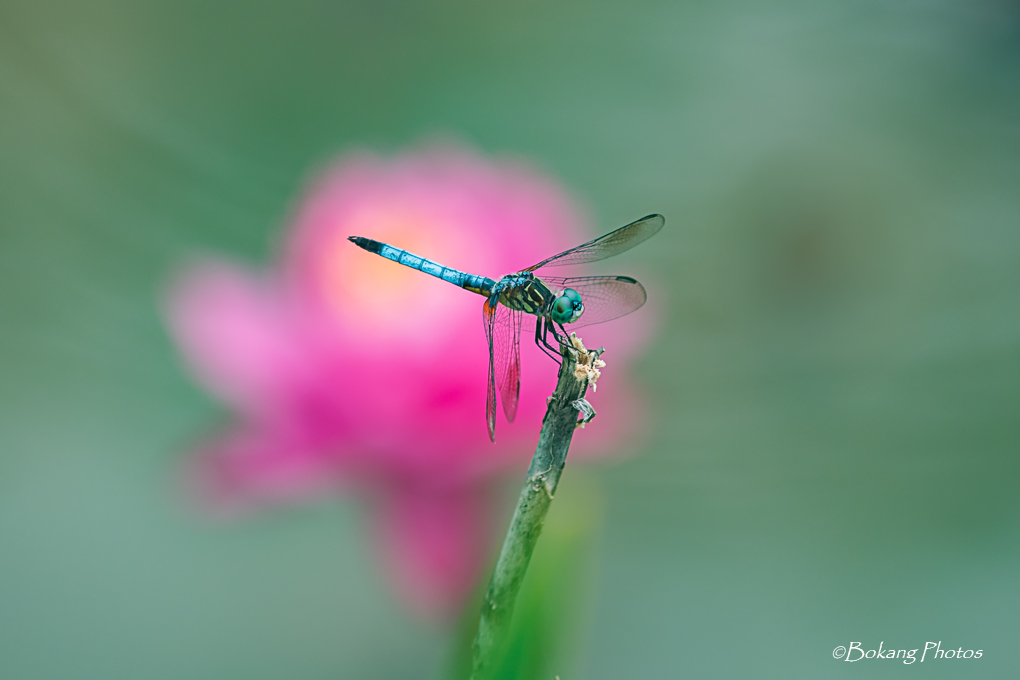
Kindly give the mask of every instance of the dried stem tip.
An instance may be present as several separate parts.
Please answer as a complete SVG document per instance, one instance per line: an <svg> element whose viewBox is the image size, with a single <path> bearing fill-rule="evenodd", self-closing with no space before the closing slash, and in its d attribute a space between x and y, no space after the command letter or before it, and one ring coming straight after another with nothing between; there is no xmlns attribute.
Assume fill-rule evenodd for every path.
<svg viewBox="0 0 1020 680"><path fill-rule="evenodd" d="M590 351L586 349L582 341L573 331L569 336L572 347L577 353L577 358L573 374L578 381L587 381L594 393L597 387L596 381L601 374L600 369L605 367L606 363L599 357L605 351L604 347Z"/></svg>

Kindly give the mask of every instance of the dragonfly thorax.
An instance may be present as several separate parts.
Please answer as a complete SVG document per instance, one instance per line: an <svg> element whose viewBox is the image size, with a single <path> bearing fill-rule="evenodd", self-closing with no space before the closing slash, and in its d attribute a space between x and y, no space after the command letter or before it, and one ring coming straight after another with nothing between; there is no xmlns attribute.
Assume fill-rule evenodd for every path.
<svg viewBox="0 0 1020 680"><path fill-rule="evenodd" d="M494 295L498 296L498 301L510 309L521 311L531 314L542 315L553 301L555 296L543 282L537 278L529 271L504 276L494 289Z"/></svg>
<svg viewBox="0 0 1020 680"><path fill-rule="evenodd" d="M492 295L498 302L511 309L550 318L554 322L561 324L577 322L584 310L580 294L572 289L565 289L557 295L547 284L530 272L522 272L504 276L494 288Z"/></svg>

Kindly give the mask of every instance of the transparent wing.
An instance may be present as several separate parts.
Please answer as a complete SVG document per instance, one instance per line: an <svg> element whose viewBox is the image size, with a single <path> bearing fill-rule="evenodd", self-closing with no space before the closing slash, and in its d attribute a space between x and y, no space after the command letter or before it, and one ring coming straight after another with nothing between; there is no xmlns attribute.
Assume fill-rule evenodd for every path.
<svg viewBox="0 0 1020 680"><path fill-rule="evenodd" d="M580 295L585 310L577 322L564 325L569 329L579 328L615 319L635 311L645 303L647 295L642 285L633 278L622 276L599 276L562 278L541 276L541 280L558 296L566 287L576 290Z"/></svg>
<svg viewBox="0 0 1020 680"><path fill-rule="evenodd" d="M652 214L586 243L549 258L523 271L534 271L544 266L576 265L601 260L621 253L648 239L660 230L664 224L664 218L658 214Z"/></svg>
<svg viewBox="0 0 1020 680"><path fill-rule="evenodd" d="M487 299L483 306L483 323L487 339L489 359L487 387L486 392L486 417L488 430L491 442L495 443L496 400L494 366L494 338L496 310Z"/></svg>
<svg viewBox="0 0 1020 680"><path fill-rule="evenodd" d="M521 334L534 334L535 330L535 327L538 317L532 314L522 312L518 312L517 315L520 319L520 328ZM507 317L507 323L509 323L509 317Z"/></svg>
<svg viewBox="0 0 1020 680"><path fill-rule="evenodd" d="M518 407L520 387L520 333L523 313L500 305L492 309L487 300L483 307L483 317L489 348L489 373L487 389L486 415L490 438L494 442L494 437L496 414L496 389L498 385L504 412L508 421L513 422Z"/></svg>
<svg viewBox="0 0 1020 680"><path fill-rule="evenodd" d="M496 382L505 415L508 422L514 422L519 401L521 364L520 359L520 338L522 313L500 305L497 310L494 337L494 361Z"/></svg>

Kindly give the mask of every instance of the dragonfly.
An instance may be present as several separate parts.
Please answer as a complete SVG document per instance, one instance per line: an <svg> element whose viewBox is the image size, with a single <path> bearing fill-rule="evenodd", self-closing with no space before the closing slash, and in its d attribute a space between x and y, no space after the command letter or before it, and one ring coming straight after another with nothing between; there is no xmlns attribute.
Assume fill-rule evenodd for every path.
<svg viewBox="0 0 1020 680"><path fill-rule="evenodd" d="M520 386L520 339L522 330L534 334L535 342L542 351L558 362L561 350L548 341L550 336L559 345L566 343L572 329L613 320L635 311L645 303L647 295L643 286L635 279L625 276L600 276L562 277L535 275L538 270L567 265L576 265L599 261L626 251L657 233L665 223L662 215L651 214L597 238L497 280L460 271L385 243L358 236L347 237L358 247L398 263L442 279L461 288L484 296L483 320L489 353L486 416L490 440L495 443L496 403L497 386L505 417L512 423L517 412Z"/></svg>

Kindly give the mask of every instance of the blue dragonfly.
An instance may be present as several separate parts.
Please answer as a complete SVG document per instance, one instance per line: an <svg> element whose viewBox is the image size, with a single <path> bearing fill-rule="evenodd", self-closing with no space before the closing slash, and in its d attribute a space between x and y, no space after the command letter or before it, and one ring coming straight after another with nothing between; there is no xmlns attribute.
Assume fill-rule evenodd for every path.
<svg viewBox="0 0 1020 680"><path fill-rule="evenodd" d="M562 278L535 274L538 269L595 262L621 253L648 239L662 228L665 219L659 214L652 214L586 243L548 258L532 266L496 280L459 271L390 245L359 236L350 236L349 240L359 247L393 261L442 279L486 298L483 308L483 319L489 351L489 367L486 406L486 415L490 439L495 442L496 401L497 385L506 419L510 422L514 420L518 406L520 383L520 338L522 329L534 335L536 345L559 363L560 349L549 342L550 335L558 345L567 342L570 330L615 319L635 311L646 302L646 290L635 279L623 276L590 276Z"/></svg>

